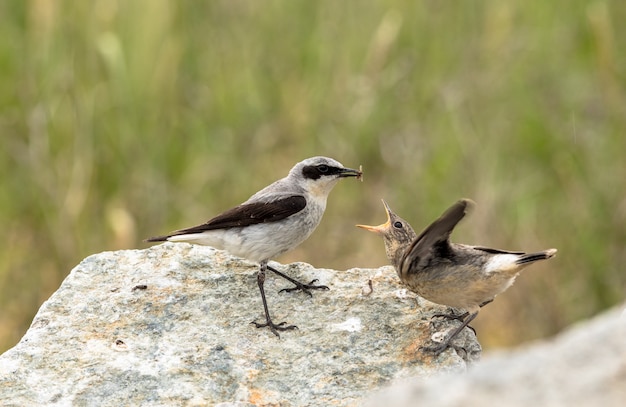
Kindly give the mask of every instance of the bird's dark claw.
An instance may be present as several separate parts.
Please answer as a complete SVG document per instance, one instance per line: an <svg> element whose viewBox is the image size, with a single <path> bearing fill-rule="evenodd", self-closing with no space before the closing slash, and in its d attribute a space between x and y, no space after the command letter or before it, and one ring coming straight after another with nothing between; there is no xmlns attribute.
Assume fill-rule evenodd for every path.
<svg viewBox="0 0 626 407"><path fill-rule="evenodd" d="M310 290L312 289L316 289L329 290L329 286L312 284L319 280L315 279L307 284L303 284L296 281L292 281L295 285L295 287L289 288L280 289L279 293L284 292L291 292L300 290L312 297Z"/></svg>
<svg viewBox="0 0 626 407"><path fill-rule="evenodd" d="M448 320L457 320L461 322L465 321L464 320L469 314L468 312L462 313L464 314L457 315L452 311L448 314L444 313L434 314L431 318L431 319L438 318L444 318Z"/></svg>
<svg viewBox="0 0 626 407"><path fill-rule="evenodd" d="M313 285L314 282L319 281L316 279L312 280L309 284L304 284L269 266L266 268L271 271L295 285L295 287L280 290L279 293L284 291L289 292L300 290L312 296L311 292L308 290L315 289L320 289L329 290L329 287L322 285Z"/></svg>
<svg viewBox="0 0 626 407"><path fill-rule="evenodd" d="M435 345L427 346L420 347L419 350L424 352L427 353L432 353L436 356L437 356L443 352L448 348L451 347L449 341L445 341L443 342Z"/></svg>
<svg viewBox="0 0 626 407"><path fill-rule="evenodd" d="M463 354L467 355L468 351L464 347L460 347L452 345L449 340L440 343L435 345L427 346L420 347L419 350L425 353L432 353L435 357L442 353L449 348L453 349L456 353L463 357Z"/></svg>
<svg viewBox="0 0 626 407"><path fill-rule="evenodd" d="M431 321L430 322L432 327L434 322L433 319L438 318L443 318L447 320L456 320L460 322L464 322L465 318L470 314L466 312L458 316L454 314L435 314L431 317ZM466 327L472 330L475 336L476 335L477 335L476 331L472 326L466 325Z"/></svg>
<svg viewBox="0 0 626 407"><path fill-rule="evenodd" d="M288 323L284 322L283 322L276 324L275 324L270 320L269 320L262 324L252 320L251 324L254 324L256 328L260 328L267 327L278 337L280 338L278 331L285 331L289 330L298 329L298 327L294 325L292 325L284 326Z"/></svg>

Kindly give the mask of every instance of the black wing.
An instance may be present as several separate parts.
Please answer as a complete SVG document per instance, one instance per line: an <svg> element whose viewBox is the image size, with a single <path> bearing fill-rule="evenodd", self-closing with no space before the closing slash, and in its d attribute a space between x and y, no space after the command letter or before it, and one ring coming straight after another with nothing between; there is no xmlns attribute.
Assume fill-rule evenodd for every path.
<svg viewBox="0 0 626 407"><path fill-rule="evenodd" d="M405 253L401 261L401 275L407 275L411 269L417 270L419 265L424 258L432 254L434 246L442 243L449 247L449 238L451 233L460 220L465 216L469 209L474 203L467 199L462 199L457 202L432 223L414 240Z"/></svg>
<svg viewBox="0 0 626 407"><path fill-rule="evenodd" d="M224 229L247 226L261 223L274 222L284 219L303 210L306 206L306 199L300 195L293 195L275 201L267 202L258 202L242 204L235 207L220 214L203 224L193 227L176 231L168 235L153 237L145 240L149 242L163 241L172 236L201 233L209 230Z"/></svg>
<svg viewBox="0 0 626 407"><path fill-rule="evenodd" d="M472 248L476 250L483 251L490 254L507 254L522 255L526 254L525 252L521 251L509 251L491 248L484 247L480 246L471 246Z"/></svg>

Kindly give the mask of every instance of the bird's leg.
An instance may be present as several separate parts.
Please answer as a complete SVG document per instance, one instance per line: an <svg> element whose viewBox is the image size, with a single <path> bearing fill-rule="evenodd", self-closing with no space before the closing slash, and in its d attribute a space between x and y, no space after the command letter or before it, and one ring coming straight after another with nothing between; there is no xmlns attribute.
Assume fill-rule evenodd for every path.
<svg viewBox="0 0 626 407"><path fill-rule="evenodd" d="M447 314L443 313L435 314L431 317L431 321L430 323L431 327L434 327L435 325L433 321L434 318L444 318L444 319L449 321L454 320L456 320L462 323L469 314L469 312L465 312L459 315L454 314L454 309L450 308L451 312ZM474 333L476 336L476 332L474 328L470 326L468 326Z"/></svg>
<svg viewBox="0 0 626 407"><path fill-rule="evenodd" d="M295 285L295 287L280 290L279 293L284 291L286 292L290 292L294 291L301 290L306 293L310 296L312 296L310 289L318 289L329 290L329 287L322 285L314 285L312 284L319 280L315 279L307 284L302 283L298 281L275 269L268 265L267 269L282 277Z"/></svg>
<svg viewBox="0 0 626 407"><path fill-rule="evenodd" d="M259 270L257 276L257 281L260 291L267 323L261 324L254 321L252 322L257 328L268 327L274 334L280 338L278 331L283 331L288 330L297 329L297 326L293 325L285 326L287 322L282 322L278 324L274 324L271 319L267 303L264 289L264 285L267 265L267 262L261 262Z"/></svg>
<svg viewBox="0 0 626 407"><path fill-rule="evenodd" d="M485 301L478 306L481 308L486 305L494 301L494 298L490 299L486 301Z"/></svg>
<svg viewBox="0 0 626 407"><path fill-rule="evenodd" d="M448 338L441 343L431 346L425 347L420 348L427 352L431 352L438 355L444 351L449 347L452 340L478 315L478 310L468 314L468 317L464 321L462 325L456 328Z"/></svg>

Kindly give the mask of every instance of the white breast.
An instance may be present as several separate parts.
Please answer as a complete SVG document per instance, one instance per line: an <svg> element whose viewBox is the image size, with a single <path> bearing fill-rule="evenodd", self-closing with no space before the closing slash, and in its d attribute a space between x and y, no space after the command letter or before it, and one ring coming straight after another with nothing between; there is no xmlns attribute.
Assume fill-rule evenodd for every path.
<svg viewBox="0 0 626 407"><path fill-rule="evenodd" d="M234 255L254 261L268 260L293 249L309 237L321 220L324 211L325 199L322 206L318 200L314 199L309 201L305 209L285 219L275 222L256 224L250 226L208 231L201 233L176 236L172 236L167 240L175 242L185 242L210 246L227 251Z"/></svg>

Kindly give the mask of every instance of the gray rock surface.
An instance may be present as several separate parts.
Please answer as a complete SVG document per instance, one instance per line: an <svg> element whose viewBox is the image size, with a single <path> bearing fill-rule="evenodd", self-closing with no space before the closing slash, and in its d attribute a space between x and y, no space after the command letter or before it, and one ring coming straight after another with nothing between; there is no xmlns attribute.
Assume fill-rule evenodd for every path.
<svg viewBox="0 0 626 407"><path fill-rule="evenodd" d="M374 397L368 407L402 407L415 406L418 399L420 405L435 407L461 406L467 407L504 406L510 407L545 406L621 407L626 406L626 304L578 325L550 340L529 345L515 350L494 352L485 355L480 363L472 366L466 374L436 377L431 380L411 380L401 385L396 385Z"/></svg>
<svg viewBox="0 0 626 407"><path fill-rule="evenodd" d="M305 283L315 278L332 290L314 292L312 298L302 292L277 293L290 284L269 272L265 287L274 321L296 324L300 329L282 333L280 340L267 329L257 329L249 322L262 320L263 314L256 281L257 265L207 247L165 243L148 249L101 253L87 258L72 271L55 294L42 305L29 330L18 344L0 357L0 405L11 406L55 405L64 406L177 405L268 406L360 406L371 392L402 378L426 378L442 372L465 372L469 361L476 361L480 356L480 346L471 330L466 329L455 343L456 350L450 349L435 358L417 350L424 344L456 326L456 320L429 324L430 316L447 310L428 303L403 289L391 267L338 271L314 268L306 264L273 265Z"/></svg>

